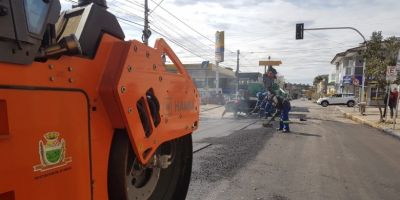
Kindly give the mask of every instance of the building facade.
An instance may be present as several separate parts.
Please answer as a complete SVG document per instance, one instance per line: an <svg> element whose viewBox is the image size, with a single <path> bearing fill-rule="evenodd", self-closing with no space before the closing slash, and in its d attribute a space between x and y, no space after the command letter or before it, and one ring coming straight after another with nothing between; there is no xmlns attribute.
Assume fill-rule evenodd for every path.
<svg viewBox="0 0 400 200"><path fill-rule="evenodd" d="M214 64L210 63L206 66L205 66L200 63L194 64L184 64L185 69L186 69L192 78L193 81L196 85L199 91L202 92L207 91L211 93L219 93L221 92L225 94L229 94L235 92L235 83L236 79L235 72L229 69L222 67L218 67ZM216 78L217 76L217 70L219 74L219 88L216 88L217 82Z"/></svg>
<svg viewBox="0 0 400 200"><path fill-rule="evenodd" d="M336 77L331 77L332 82L334 79L334 87L337 93L352 93L359 97L362 83L363 71L363 64L364 60L360 53L363 49L363 47L354 47L356 48L349 49L344 52L339 53L335 55L331 62L334 66L334 72L332 73Z"/></svg>

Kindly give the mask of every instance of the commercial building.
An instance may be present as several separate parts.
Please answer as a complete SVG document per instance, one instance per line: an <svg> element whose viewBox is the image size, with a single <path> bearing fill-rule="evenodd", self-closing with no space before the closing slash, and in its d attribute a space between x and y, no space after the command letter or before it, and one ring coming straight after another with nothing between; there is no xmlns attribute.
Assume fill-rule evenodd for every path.
<svg viewBox="0 0 400 200"><path fill-rule="evenodd" d="M364 60L362 56L361 57L361 52L364 51L365 47L356 47L347 50L343 52L336 54L334 58L332 59L331 64L335 65L334 69L336 78L335 83L335 88L337 92L342 93L353 93L356 97L360 98L362 88L363 70L363 64ZM365 94L367 105L371 105L376 104L375 98L380 98L384 95L384 91L379 91L379 89L374 85L366 83L365 86ZM373 82L371 79L369 82Z"/></svg>
<svg viewBox="0 0 400 200"><path fill-rule="evenodd" d="M347 50L343 52L336 54L334 58L332 59L331 64L335 65L334 70L335 78L331 78L335 80L335 84L334 82L336 92L341 93L354 93L357 97L360 95L362 82L363 68L363 58L360 53L364 50L364 47L356 47ZM366 91L370 90L370 88L367 88ZM370 94L370 92L367 93Z"/></svg>
<svg viewBox="0 0 400 200"><path fill-rule="evenodd" d="M202 65L200 62L195 64L184 64L185 69L186 69L192 78L197 87L200 92L204 92L207 91L211 93L217 93L221 92L225 94L229 94L234 93L235 89L236 78L235 73L231 69L222 67L218 67L214 64L210 63L207 65ZM216 77L217 69L219 74L219 88L216 88L217 80L216 82Z"/></svg>
<svg viewBox="0 0 400 200"><path fill-rule="evenodd" d="M258 72L239 72L239 85L246 85L250 83L262 83L262 74Z"/></svg>
<svg viewBox="0 0 400 200"><path fill-rule="evenodd" d="M329 96L334 94L337 93L336 88L336 70L332 71L331 72L328 76L327 89L326 95L327 94Z"/></svg>

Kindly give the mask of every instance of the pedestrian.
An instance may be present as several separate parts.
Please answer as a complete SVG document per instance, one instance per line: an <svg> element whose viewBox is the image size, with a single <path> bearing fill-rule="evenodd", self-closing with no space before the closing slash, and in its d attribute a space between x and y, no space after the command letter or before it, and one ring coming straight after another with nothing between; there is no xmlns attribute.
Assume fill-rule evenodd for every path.
<svg viewBox="0 0 400 200"><path fill-rule="evenodd" d="M385 107L384 108L383 117L387 116L386 115L386 113L388 105L388 96L389 98L388 93L385 93L384 100L384 105Z"/></svg>
<svg viewBox="0 0 400 200"><path fill-rule="evenodd" d="M281 106L280 123L280 127L276 130L281 131L284 133L286 133L290 132L289 123L290 123L289 118L289 112L291 109L291 107L290 102L288 98L284 98L282 101Z"/></svg>
<svg viewBox="0 0 400 200"><path fill-rule="evenodd" d="M394 88L392 92L391 90L389 101L390 115L392 119L394 114L394 109L395 109L397 104L398 94L397 88Z"/></svg>
<svg viewBox="0 0 400 200"><path fill-rule="evenodd" d="M271 93L267 96L266 100L265 109L264 107L265 115L266 120L267 118L272 116L273 110L273 100L275 96L273 93Z"/></svg>
<svg viewBox="0 0 400 200"><path fill-rule="evenodd" d="M395 109L397 104L398 94L397 88L394 88L392 92L391 90L389 94L387 92L384 98L385 107L383 115L383 117L386 117L387 109L388 106L390 110L390 117L393 118L394 113L394 109Z"/></svg>

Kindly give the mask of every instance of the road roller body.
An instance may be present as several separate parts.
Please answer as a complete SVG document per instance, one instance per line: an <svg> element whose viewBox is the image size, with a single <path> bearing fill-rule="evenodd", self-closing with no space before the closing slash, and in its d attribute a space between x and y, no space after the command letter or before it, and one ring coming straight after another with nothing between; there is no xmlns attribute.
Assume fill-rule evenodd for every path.
<svg viewBox="0 0 400 200"><path fill-rule="evenodd" d="M0 2L0 94L0 199L11 200L40 199L115 199L119 200L144 199L185 199L190 179L192 160L192 142L191 133L197 129L199 118L199 104L198 93L193 82L176 55L163 39L158 39L152 48L138 41L125 41L123 32L115 16L107 11L105 1L81 1L72 9L60 13L60 4L58 0L5 0ZM166 56L174 65L165 65Z"/></svg>

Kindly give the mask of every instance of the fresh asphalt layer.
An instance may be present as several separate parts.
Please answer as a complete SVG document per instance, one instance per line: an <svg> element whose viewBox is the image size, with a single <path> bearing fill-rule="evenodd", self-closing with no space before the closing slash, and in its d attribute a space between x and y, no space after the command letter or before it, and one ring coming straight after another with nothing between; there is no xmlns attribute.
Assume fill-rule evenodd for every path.
<svg viewBox="0 0 400 200"><path fill-rule="evenodd" d="M395 139L373 128L358 124L346 118L332 106L324 108L307 101L293 101L292 123L291 127L292 133L286 134L278 133L272 128L263 128L260 121L255 118L234 120L230 115L221 120L218 114L224 109L214 109L209 113L202 113L199 132L194 134L194 144L207 144L208 146L196 152L194 156L192 179L187 199L191 200L198 199L214 200L235 199L285 200L294 199L400 199L400 140ZM298 117L305 117L307 121L300 121Z"/></svg>

